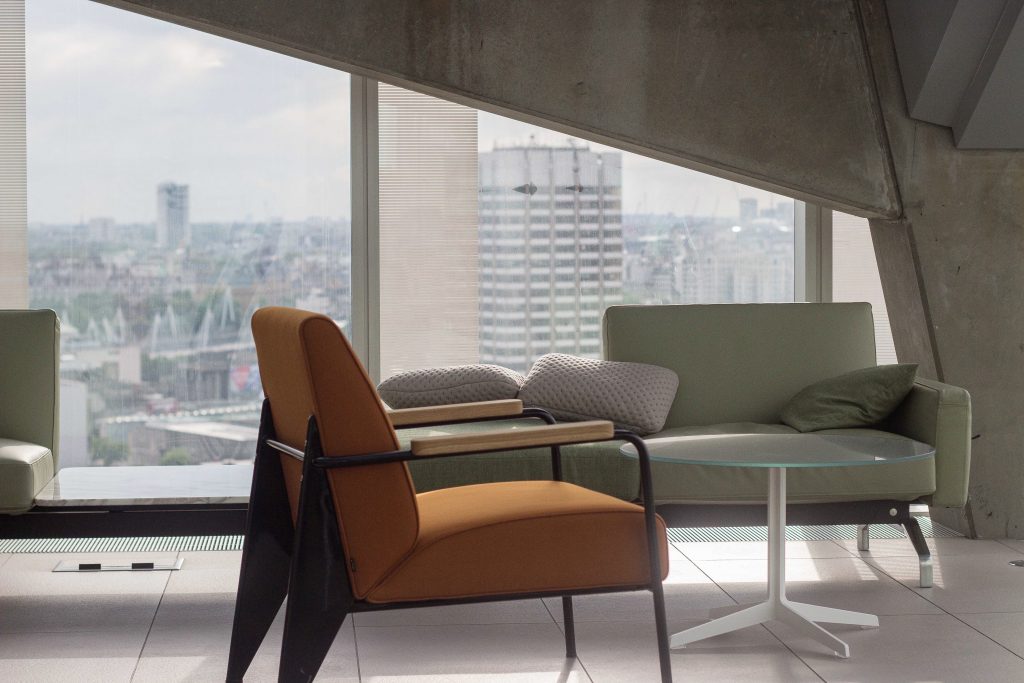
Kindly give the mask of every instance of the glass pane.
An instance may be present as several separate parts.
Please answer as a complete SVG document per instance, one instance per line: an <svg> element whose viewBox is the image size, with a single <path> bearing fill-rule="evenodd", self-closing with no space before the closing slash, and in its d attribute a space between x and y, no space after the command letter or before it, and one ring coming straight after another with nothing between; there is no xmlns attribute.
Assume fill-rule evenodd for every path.
<svg viewBox="0 0 1024 683"><path fill-rule="evenodd" d="M896 355L869 226L867 219L833 211L833 301L865 301L871 303L874 315L877 360L879 364L890 364L898 362Z"/></svg>
<svg viewBox="0 0 1024 683"><path fill-rule="evenodd" d="M253 457L261 393L249 320L255 308L272 303L323 311L346 326L350 316L349 76L341 72L83 0L52 0L27 3L30 306L55 308L62 320L61 466L231 463Z"/></svg>
<svg viewBox="0 0 1024 683"><path fill-rule="evenodd" d="M599 357L601 315L607 306L620 303L686 303L792 301L794 296L794 200L523 123L381 85L381 356L383 377L405 369L474 362L495 363L525 372L538 356L552 351ZM469 161L477 165L475 197L467 192ZM449 145L438 143L437 131L445 132ZM409 338L409 320L417 333L415 345ZM475 151L466 145L475 138Z"/></svg>
<svg viewBox="0 0 1024 683"><path fill-rule="evenodd" d="M794 200L492 114L479 113L480 203L480 360L526 371L537 357L553 351L598 358L601 350L600 318L608 305L792 301L794 296Z"/></svg>

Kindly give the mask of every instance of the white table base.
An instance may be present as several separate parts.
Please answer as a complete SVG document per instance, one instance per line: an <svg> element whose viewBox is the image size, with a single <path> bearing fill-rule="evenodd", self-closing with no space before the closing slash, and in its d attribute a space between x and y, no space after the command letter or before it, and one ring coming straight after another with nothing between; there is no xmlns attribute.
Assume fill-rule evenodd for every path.
<svg viewBox="0 0 1024 683"><path fill-rule="evenodd" d="M863 627L879 627L878 617L874 615L790 601L785 595L785 533L786 495L785 468L773 467L770 471L768 514L768 598L762 603L729 607L711 612L714 620L672 635L671 648L679 649L693 642L771 621L778 621L827 647L840 657L846 658L850 655L848 645L814 622L857 625Z"/></svg>

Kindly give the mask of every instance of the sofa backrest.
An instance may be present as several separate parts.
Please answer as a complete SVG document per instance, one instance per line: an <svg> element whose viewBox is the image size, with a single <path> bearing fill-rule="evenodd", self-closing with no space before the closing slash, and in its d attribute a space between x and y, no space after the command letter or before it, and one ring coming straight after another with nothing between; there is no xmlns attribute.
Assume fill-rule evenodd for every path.
<svg viewBox="0 0 1024 683"><path fill-rule="evenodd" d="M36 444L48 448L52 452L54 473L58 470L59 420L59 395L60 323L53 310L0 310L0 437Z"/></svg>
<svg viewBox="0 0 1024 683"><path fill-rule="evenodd" d="M614 306L607 308L603 321L603 354L607 360L647 363L670 368L678 374L681 383L664 428L736 422L778 423L782 406L801 388L816 381L876 364L873 320L870 303L786 304L747 304Z"/></svg>

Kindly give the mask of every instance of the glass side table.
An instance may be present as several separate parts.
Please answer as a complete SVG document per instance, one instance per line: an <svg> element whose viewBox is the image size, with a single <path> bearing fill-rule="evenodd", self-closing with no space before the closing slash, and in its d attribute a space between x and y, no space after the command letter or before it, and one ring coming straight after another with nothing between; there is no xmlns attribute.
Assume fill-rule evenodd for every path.
<svg viewBox="0 0 1024 683"><path fill-rule="evenodd" d="M878 627L878 618L874 615L790 601L785 591L786 470L790 468L856 466L881 466L885 464L934 457L934 447L910 439L855 435L802 434L733 434L701 435L657 438L646 441L652 461L699 465L767 468L769 472L768 508L768 596L764 602L713 610L711 621L675 634L671 638L671 648L681 648L693 642L771 621L781 622L834 651L838 657L849 657L848 645L815 622L857 625L865 628ZM624 454L636 458L636 448L626 444L620 451Z"/></svg>

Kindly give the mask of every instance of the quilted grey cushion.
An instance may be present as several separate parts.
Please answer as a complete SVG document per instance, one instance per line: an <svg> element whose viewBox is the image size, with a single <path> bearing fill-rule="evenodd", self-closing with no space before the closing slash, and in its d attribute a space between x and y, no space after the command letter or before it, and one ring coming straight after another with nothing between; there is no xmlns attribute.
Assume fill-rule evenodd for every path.
<svg viewBox="0 0 1024 683"><path fill-rule="evenodd" d="M516 398L518 392L524 381L523 375L510 369L495 365L473 364L416 370L399 373L383 381L377 388L382 399L391 407L397 409Z"/></svg>
<svg viewBox="0 0 1024 683"><path fill-rule="evenodd" d="M661 431L678 389L678 376L670 369L641 363L605 361L555 353L542 356L534 363L518 395L525 405L545 408L558 419L567 420L603 419L612 421L618 427L632 430L642 435Z"/></svg>

